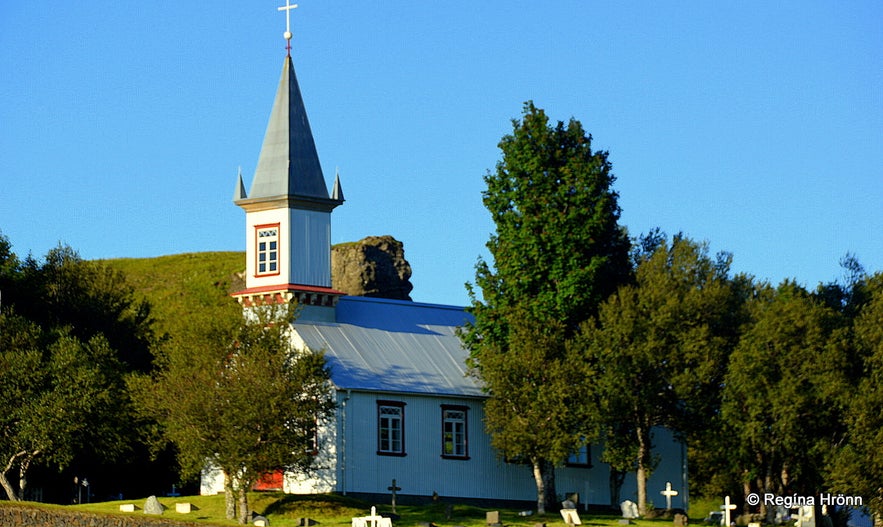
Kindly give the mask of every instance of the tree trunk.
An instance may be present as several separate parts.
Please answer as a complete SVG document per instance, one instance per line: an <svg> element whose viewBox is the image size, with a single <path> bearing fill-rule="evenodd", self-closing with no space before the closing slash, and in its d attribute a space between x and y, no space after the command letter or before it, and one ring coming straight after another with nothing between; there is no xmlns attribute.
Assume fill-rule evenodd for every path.
<svg viewBox="0 0 883 527"><path fill-rule="evenodd" d="M555 481L555 476L554 463L547 461L543 461L543 470L545 501L545 505L544 510L555 510L557 507L557 491Z"/></svg>
<svg viewBox="0 0 883 527"><path fill-rule="evenodd" d="M239 523L243 525L248 524L250 517L250 512L249 510L247 492L249 487L240 481L238 492L239 494Z"/></svg>
<svg viewBox="0 0 883 527"><path fill-rule="evenodd" d="M543 473L543 460L532 458L532 469L537 491L537 514L540 515L545 514L546 496L546 490L545 485L546 479Z"/></svg>
<svg viewBox="0 0 883 527"><path fill-rule="evenodd" d="M650 452L649 430L647 430L643 427L638 427L636 431L638 442L636 477L638 508L638 512L641 517L645 516L647 512L647 479L649 470Z"/></svg>
<svg viewBox="0 0 883 527"><path fill-rule="evenodd" d="M19 496L23 501L25 498L27 486L27 473L29 469L29 466L34 457L39 454L39 450L25 456L19 464Z"/></svg>
<svg viewBox="0 0 883 527"><path fill-rule="evenodd" d="M610 505L615 508L620 506L620 502L621 490L625 480L626 472L617 470L611 467L609 475L609 487L611 501Z"/></svg>
<svg viewBox="0 0 883 527"><path fill-rule="evenodd" d="M225 472L224 480L225 496L225 513L226 519L231 520L236 519L236 500L232 483L230 476Z"/></svg>
<svg viewBox="0 0 883 527"><path fill-rule="evenodd" d="M20 501L21 499L16 493L10 482L6 476L5 472L0 474L0 485L5 491L9 500L12 501Z"/></svg>
<svg viewBox="0 0 883 527"><path fill-rule="evenodd" d="M8 474L15 464L17 459L27 453L25 450L12 456L8 461L6 465L0 473L0 484L7 494L9 501L21 501L22 497L17 493L8 478Z"/></svg>

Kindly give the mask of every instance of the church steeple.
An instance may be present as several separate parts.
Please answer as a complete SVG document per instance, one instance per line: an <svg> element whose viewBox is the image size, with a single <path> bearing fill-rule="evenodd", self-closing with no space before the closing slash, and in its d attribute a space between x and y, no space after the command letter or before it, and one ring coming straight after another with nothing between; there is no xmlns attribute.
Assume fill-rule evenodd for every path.
<svg viewBox="0 0 883 527"><path fill-rule="evenodd" d="M290 54L290 26L288 20L285 37L289 44L276 94L250 190L247 195L241 172L234 192L234 203L244 209L246 214L246 289L234 294L244 305L251 305L259 299L281 301L296 297L300 303L308 306L331 307L342 293L331 289L330 236L332 210L343 202L343 194L337 176L330 197L325 181ZM287 3L284 8L287 17L294 5Z"/></svg>
<svg viewBox="0 0 883 527"><path fill-rule="evenodd" d="M341 203L330 199L303 101L290 56L286 56L275 99L266 131L255 174L248 197L248 201L286 198L318 202L333 208Z"/></svg>

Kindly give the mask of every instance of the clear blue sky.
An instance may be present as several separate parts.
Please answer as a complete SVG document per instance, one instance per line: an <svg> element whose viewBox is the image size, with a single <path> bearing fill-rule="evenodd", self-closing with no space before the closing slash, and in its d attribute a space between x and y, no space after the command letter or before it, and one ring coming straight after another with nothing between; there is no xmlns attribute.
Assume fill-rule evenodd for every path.
<svg viewBox="0 0 883 527"><path fill-rule="evenodd" d="M734 252L734 268L777 283L788 276L809 287L842 277L837 261L849 250L870 270L883 270L883 4L877 0L846 2L739 2L447 1L443 2L302 0L292 16L295 65L328 183L338 166L347 202L332 215L334 243L389 233L402 241L413 270L414 300L464 305L465 289L493 226L481 202L482 177L499 160L498 141L529 98L557 121L575 117L593 134L596 148L609 150L621 196L622 222L635 235L656 226L709 242L713 251ZM62 240L87 258L140 257L199 251L244 250L244 212L231 203L238 166L250 184L283 61L285 17L274 0L198 2L161 0L152 2L5 2L0 9L0 228L20 255L41 256Z"/></svg>

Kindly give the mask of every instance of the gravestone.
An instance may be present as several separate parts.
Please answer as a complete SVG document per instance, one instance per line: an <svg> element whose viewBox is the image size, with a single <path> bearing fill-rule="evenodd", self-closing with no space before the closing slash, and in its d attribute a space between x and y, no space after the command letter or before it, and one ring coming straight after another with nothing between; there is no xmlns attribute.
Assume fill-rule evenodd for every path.
<svg viewBox="0 0 883 527"><path fill-rule="evenodd" d="M396 492L402 489L396 485L396 479L392 479L392 485L386 488L391 491L391 501L392 513L396 515Z"/></svg>
<svg viewBox="0 0 883 527"><path fill-rule="evenodd" d="M623 519L635 519L639 517L638 512L638 508L636 503L630 500L624 500L620 505Z"/></svg>
<svg viewBox="0 0 883 527"><path fill-rule="evenodd" d="M673 522L674 527L687 527L688 523L688 519L687 515L679 512L674 515Z"/></svg>
<svg viewBox="0 0 883 527"><path fill-rule="evenodd" d="M119 507L120 512L134 512L136 508L134 504L128 503L130 504L121 504Z"/></svg>
<svg viewBox="0 0 883 527"><path fill-rule="evenodd" d="M703 521L708 524L714 524L712 525L722 526L724 520L723 513L718 511L710 511L707 516Z"/></svg>
<svg viewBox="0 0 883 527"><path fill-rule="evenodd" d="M671 510L671 501L673 496L676 496L680 493L672 488L671 482L666 482L666 487L663 491L659 492L665 497L666 501L666 510Z"/></svg>
<svg viewBox="0 0 883 527"><path fill-rule="evenodd" d="M370 515L363 517L352 517L352 527L392 527L392 522L390 518L384 518L376 513L376 507L372 506Z"/></svg>
<svg viewBox="0 0 883 527"><path fill-rule="evenodd" d="M569 526L573 526L582 525L578 514L576 508L561 508L560 513L565 522Z"/></svg>
<svg viewBox="0 0 883 527"><path fill-rule="evenodd" d="M490 526L500 526L501 524L500 519L500 515L499 511L487 511L486 514L486 524Z"/></svg>
<svg viewBox="0 0 883 527"><path fill-rule="evenodd" d="M796 520L796 527L816 527L815 507L811 505L802 505L797 508L799 512L791 517Z"/></svg>
<svg viewBox="0 0 883 527"><path fill-rule="evenodd" d="M300 518L299 519L299 524L298 522L299 527L311 527L315 525L317 525L317 521L310 518L302 517Z"/></svg>
<svg viewBox="0 0 883 527"><path fill-rule="evenodd" d="M164 506L160 503L155 495L151 495L153 496L148 497L143 508L145 514L158 515L162 515L164 512Z"/></svg>
<svg viewBox="0 0 883 527"><path fill-rule="evenodd" d="M176 503L175 506L176 512L182 514L191 513L194 508L192 504L187 502L183 503Z"/></svg>
<svg viewBox="0 0 883 527"><path fill-rule="evenodd" d="M729 495L725 496L725 504L721 508L724 512L724 527L730 527L731 523L731 511L737 508L735 504L731 503Z"/></svg>
<svg viewBox="0 0 883 527"><path fill-rule="evenodd" d="M264 516L254 513L253 514L252 521L254 526L259 527L268 527L270 524L269 519Z"/></svg>

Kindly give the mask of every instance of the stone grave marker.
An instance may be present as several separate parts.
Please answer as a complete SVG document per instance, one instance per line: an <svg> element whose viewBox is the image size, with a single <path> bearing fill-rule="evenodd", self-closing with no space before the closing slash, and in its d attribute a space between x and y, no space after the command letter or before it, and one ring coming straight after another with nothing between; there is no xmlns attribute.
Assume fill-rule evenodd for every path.
<svg viewBox="0 0 883 527"><path fill-rule="evenodd" d="M638 508L636 503L630 500L624 500L620 505L623 518L629 520L634 519L639 517L638 512Z"/></svg>
<svg viewBox="0 0 883 527"><path fill-rule="evenodd" d="M500 521L500 515L499 511L487 511L486 514L486 524L490 526L498 526L502 525Z"/></svg>
<svg viewBox="0 0 883 527"><path fill-rule="evenodd" d="M582 525L576 508L561 508L560 513L565 522L569 526L573 526Z"/></svg>
<svg viewBox="0 0 883 527"><path fill-rule="evenodd" d="M165 507L160 503L155 495L151 495L153 496L148 497L143 508L144 514L159 515L163 515Z"/></svg>

